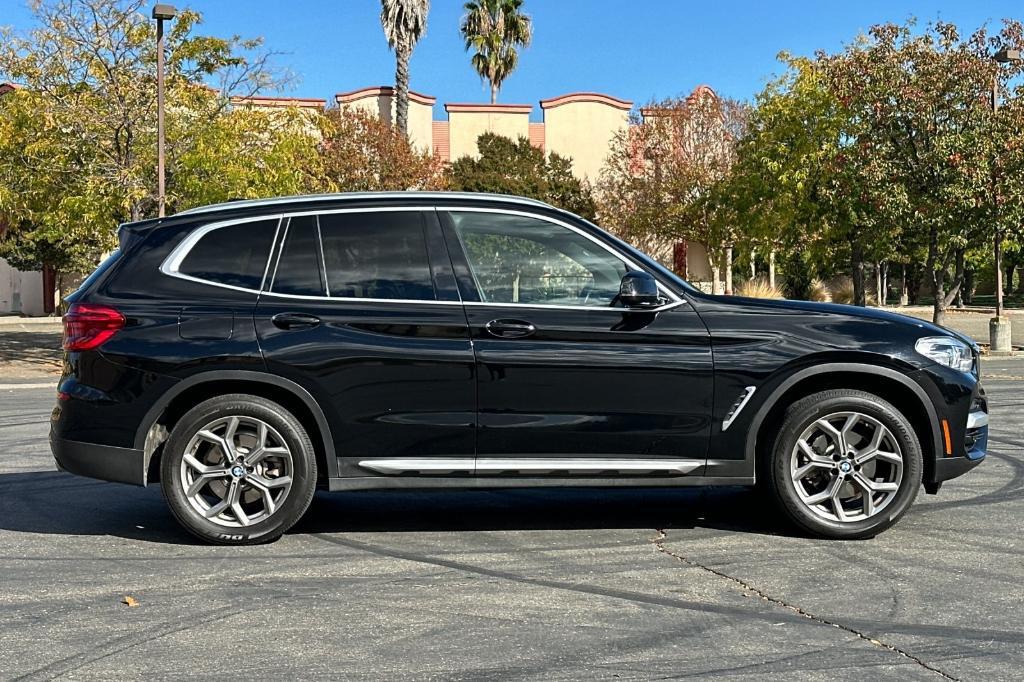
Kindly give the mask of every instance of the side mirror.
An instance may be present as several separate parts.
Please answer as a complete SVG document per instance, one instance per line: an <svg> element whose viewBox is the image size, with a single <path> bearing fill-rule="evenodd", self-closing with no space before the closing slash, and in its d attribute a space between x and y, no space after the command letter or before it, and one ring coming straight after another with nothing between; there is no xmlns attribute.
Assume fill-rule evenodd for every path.
<svg viewBox="0 0 1024 682"><path fill-rule="evenodd" d="M656 307L661 304L661 299L655 278L645 271L630 271L625 274L621 280L618 300L627 308L647 309Z"/></svg>

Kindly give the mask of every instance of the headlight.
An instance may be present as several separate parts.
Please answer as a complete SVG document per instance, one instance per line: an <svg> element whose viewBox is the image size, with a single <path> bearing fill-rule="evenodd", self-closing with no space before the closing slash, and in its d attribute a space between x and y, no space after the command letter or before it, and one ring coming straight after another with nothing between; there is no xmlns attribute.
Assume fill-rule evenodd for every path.
<svg viewBox="0 0 1024 682"><path fill-rule="evenodd" d="M957 339L952 337L926 337L918 340L915 345L915 350L919 353L935 362L960 371L969 372L973 369L974 356L970 347Z"/></svg>

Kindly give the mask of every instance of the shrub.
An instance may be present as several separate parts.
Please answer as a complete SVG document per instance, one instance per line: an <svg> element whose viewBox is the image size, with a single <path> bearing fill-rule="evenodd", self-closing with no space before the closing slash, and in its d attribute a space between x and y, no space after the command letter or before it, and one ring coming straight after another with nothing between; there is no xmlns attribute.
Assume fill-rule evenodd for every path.
<svg viewBox="0 0 1024 682"><path fill-rule="evenodd" d="M854 288L852 279L848 277L840 277L831 281L828 288L830 290L832 301L836 303L852 305L854 302ZM876 304L874 295L869 291L865 291L866 305L874 305Z"/></svg>
<svg viewBox="0 0 1024 682"><path fill-rule="evenodd" d="M771 286L768 281L762 278L756 278L747 280L739 284L735 291L736 295L753 298L781 299L784 298L783 292L777 287Z"/></svg>
<svg viewBox="0 0 1024 682"><path fill-rule="evenodd" d="M810 283L808 289L808 295L807 300L819 302L831 302L833 299L828 287L820 278L814 278Z"/></svg>

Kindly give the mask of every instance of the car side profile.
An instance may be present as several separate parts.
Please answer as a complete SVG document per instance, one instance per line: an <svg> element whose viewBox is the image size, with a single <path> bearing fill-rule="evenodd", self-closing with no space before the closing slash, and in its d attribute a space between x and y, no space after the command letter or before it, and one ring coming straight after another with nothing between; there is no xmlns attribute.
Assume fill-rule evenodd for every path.
<svg viewBox="0 0 1024 682"><path fill-rule="evenodd" d="M978 464L987 454L988 411L975 344L943 328L888 312L830 304L717 296L700 292L652 259L581 218L535 200L500 195L402 192L309 196L227 203L120 226L119 247L67 300L64 367L51 420L51 446L59 468L75 474L143 486L158 482L174 516L188 531L209 542L240 544L273 541L303 516L316 490L761 485L794 523L812 535L862 539L886 529L906 512L922 486L930 493Z"/></svg>

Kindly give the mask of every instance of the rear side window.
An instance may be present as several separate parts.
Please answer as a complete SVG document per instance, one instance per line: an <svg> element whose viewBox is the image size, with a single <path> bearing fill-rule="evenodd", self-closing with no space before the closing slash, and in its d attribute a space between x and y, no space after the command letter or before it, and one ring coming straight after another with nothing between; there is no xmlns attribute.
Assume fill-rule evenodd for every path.
<svg viewBox="0 0 1024 682"><path fill-rule="evenodd" d="M319 222L328 291L332 297L421 300L435 300L422 217L419 212L410 211L358 212L320 215Z"/></svg>
<svg viewBox="0 0 1024 682"><path fill-rule="evenodd" d="M321 269L321 258L319 249L318 230L315 216L303 216L290 219L271 289L274 293L309 296L324 296L324 291Z"/></svg>
<svg viewBox="0 0 1024 682"><path fill-rule="evenodd" d="M261 288L278 220L272 219L244 223L216 228L205 234L194 244L179 266L178 273L215 283L257 290Z"/></svg>

